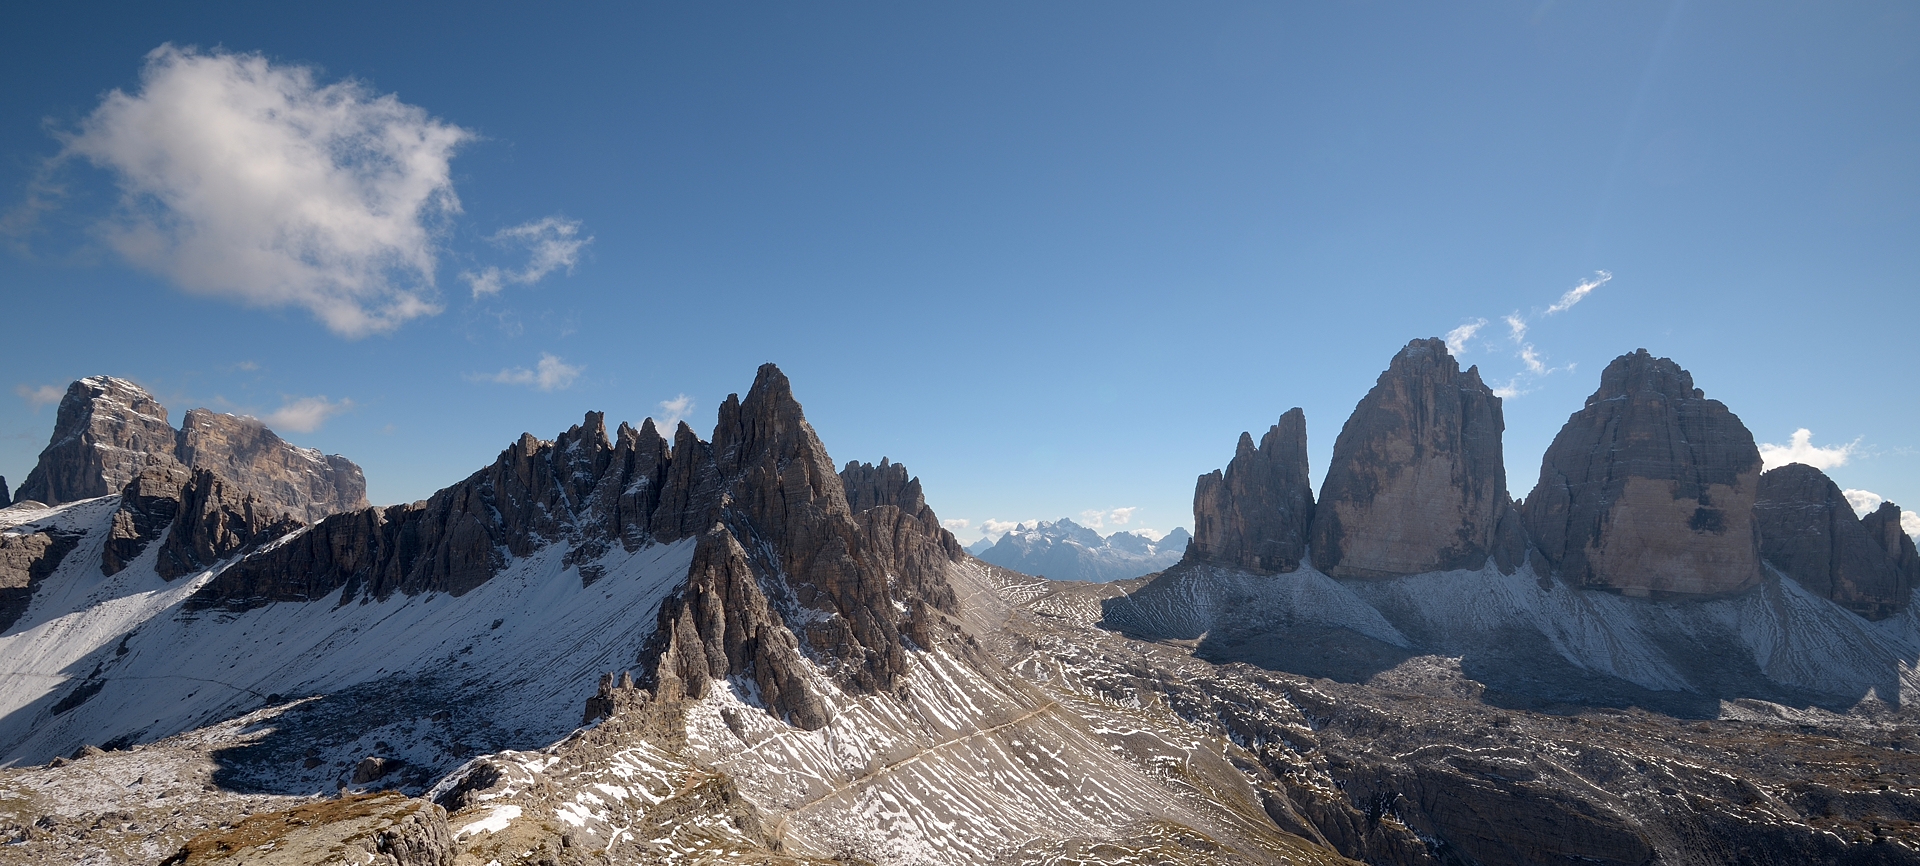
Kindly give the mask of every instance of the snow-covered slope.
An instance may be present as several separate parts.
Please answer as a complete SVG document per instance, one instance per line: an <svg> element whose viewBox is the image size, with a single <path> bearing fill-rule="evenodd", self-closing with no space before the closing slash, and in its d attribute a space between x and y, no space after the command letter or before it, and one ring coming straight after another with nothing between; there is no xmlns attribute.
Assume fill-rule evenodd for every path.
<svg viewBox="0 0 1920 866"><path fill-rule="evenodd" d="M987 548L969 551L985 562L1028 574L1044 576L1051 579L1105 582L1137 577L1169 568L1181 559L1191 535L1181 527L1158 540L1133 532L1117 532L1107 537L1065 518L1016 527Z"/></svg>
<svg viewBox="0 0 1920 866"><path fill-rule="evenodd" d="M113 577L102 577L98 552L118 497L106 497L24 515L33 525L85 530L82 542L41 586L25 616L0 637L0 749L8 761L38 763L83 744L145 741L218 721L267 704L321 695L282 720L290 735L243 757L261 758L283 746L295 756L283 766L262 766L258 759L234 767L249 785L331 790L345 763L376 752L408 761L422 774L444 769L469 750L543 745L572 730L600 672L629 668L654 626L660 599L684 580L693 547L691 539L627 552L616 544L598 560L561 564L567 546L556 544L510 562L501 574L462 596L395 594L384 600L284 602L242 612L183 610L182 602L216 573L212 571L168 583L152 570L157 544ZM591 587L582 585L581 566L605 569ZM294 743L291 728L317 740Z"/></svg>
<svg viewBox="0 0 1920 866"><path fill-rule="evenodd" d="M1774 573L1755 589L1726 599L1657 601L1573 588L1535 575L1527 566L1508 576L1494 568L1415 575L1386 581L1340 581L1305 565L1291 574L1259 575L1207 566L1184 566L1104 603L1104 625L1145 636L1197 642L1201 656L1358 682L1413 655L1434 653L1461 658L1466 672L1489 686L1534 700L1651 706L1688 712L1710 711L1719 699L1755 698L1795 705L1845 709L1866 698L1901 704L1920 695L1920 613L1913 607L1884 621L1870 622Z"/></svg>

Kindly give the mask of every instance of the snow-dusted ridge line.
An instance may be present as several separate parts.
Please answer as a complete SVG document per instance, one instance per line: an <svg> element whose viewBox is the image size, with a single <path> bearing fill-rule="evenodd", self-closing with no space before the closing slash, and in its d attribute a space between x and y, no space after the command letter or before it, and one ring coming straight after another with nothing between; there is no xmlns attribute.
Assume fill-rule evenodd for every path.
<svg viewBox="0 0 1920 866"><path fill-rule="evenodd" d="M99 552L117 498L108 496L34 513L34 524L87 530L80 544L42 585L25 617L0 637L0 753L8 763L38 763L83 743L151 740L228 718L260 706L266 698L335 693L384 681L429 680L501 730L524 732L512 741L532 745L556 740L571 730L601 671L629 668L655 624L659 602L684 579L695 542L690 539L628 552L616 545L594 561L563 565L568 545L552 544L510 562L498 575L459 597L436 593L342 602L339 589L323 599L272 604L244 612L183 610L185 599L218 572L218 568L168 583L153 572L157 544L111 578L100 575ZM51 708L81 685L98 683L97 693L57 715ZM605 569L592 586L583 586L581 564ZM447 761L416 755L427 766Z"/></svg>

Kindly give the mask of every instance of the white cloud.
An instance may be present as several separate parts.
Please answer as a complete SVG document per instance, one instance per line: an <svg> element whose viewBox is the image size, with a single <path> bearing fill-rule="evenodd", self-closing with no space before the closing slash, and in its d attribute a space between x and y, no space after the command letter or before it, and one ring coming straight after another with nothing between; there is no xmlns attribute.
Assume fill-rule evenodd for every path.
<svg viewBox="0 0 1920 866"><path fill-rule="evenodd" d="M1914 511L1902 510L1901 528L1909 535L1920 541L1920 511Z"/></svg>
<svg viewBox="0 0 1920 866"><path fill-rule="evenodd" d="M1457 356L1466 350L1468 344L1487 323L1487 319L1481 318L1463 324L1449 331L1443 339L1450 353Z"/></svg>
<svg viewBox="0 0 1920 866"><path fill-rule="evenodd" d="M1858 441L1838 446L1820 447L1811 444L1811 430L1801 427L1793 433L1788 445L1760 444L1758 449L1763 459L1763 470L1768 470L1792 463L1801 463L1821 470L1845 465L1858 445Z"/></svg>
<svg viewBox="0 0 1920 866"><path fill-rule="evenodd" d="M478 377L484 380L502 384L529 385L547 392L568 389L584 370L584 366L567 365L562 359L549 353L543 353L534 369L520 368L508 368L490 376Z"/></svg>
<svg viewBox="0 0 1920 866"><path fill-rule="evenodd" d="M1532 344L1524 344L1520 352L1519 356L1529 373L1538 376L1549 372Z"/></svg>
<svg viewBox="0 0 1920 866"><path fill-rule="evenodd" d="M1517 344L1522 342L1527 332L1528 326L1525 320L1516 312L1508 314L1502 318L1509 328L1511 341Z"/></svg>
<svg viewBox="0 0 1920 866"><path fill-rule="evenodd" d="M278 431L288 431L304 433L312 432L320 428L328 418L352 408L354 404L349 400L331 401L323 395L318 396L287 399L280 408L261 419L268 427Z"/></svg>
<svg viewBox="0 0 1920 866"><path fill-rule="evenodd" d="M694 410L695 404L692 398L685 394L679 394L674 399L660 401L657 407L662 416L657 427L663 434L670 437L681 421L689 417Z"/></svg>
<svg viewBox="0 0 1920 866"><path fill-rule="evenodd" d="M967 530L972 525L970 519L947 519L942 521L942 525L950 531L957 533Z"/></svg>
<svg viewBox="0 0 1920 866"><path fill-rule="evenodd" d="M65 394L65 389L55 385L28 386L24 384L16 385L15 393L28 403L36 412L42 407L59 403Z"/></svg>
<svg viewBox="0 0 1920 866"><path fill-rule="evenodd" d="M1081 519L1080 523L1088 528L1097 530L1105 528L1109 522L1117 526L1127 524L1138 507L1123 507L1112 509L1091 509L1083 511L1080 515Z"/></svg>
<svg viewBox="0 0 1920 866"><path fill-rule="evenodd" d="M1583 281L1562 295L1561 299L1546 310L1546 315L1552 315L1565 311L1577 304L1593 291L1611 280L1612 276L1608 271L1596 271L1594 277Z"/></svg>
<svg viewBox="0 0 1920 866"><path fill-rule="evenodd" d="M1139 509L1136 507L1124 507L1114 509L1109 512L1110 519L1117 525L1124 525L1130 522L1132 515Z"/></svg>
<svg viewBox="0 0 1920 866"><path fill-rule="evenodd" d="M113 90L66 141L58 162L78 156L116 175L122 194L120 214L101 227L113 247L136 266L161 274L190 292L231 298L256 307L303 307L344 338L391 331L411 319L439 312L434 289L437 222L460 210L449 173L453 151L473 136L465 129L433 119L423 110L349 80L321 86L312 68L269 63L262 55L177 48L168 43L148 54L137 94Z"/></svg>
<svg viewBox="0 0 1920 866"><path fill-rule="evenodd" d="M462 275L469 283L475 298L498 293L508 284L532 285L558 269L571 273L578 260L581 249L593 240L591 236L579 237L580 222L554 217L546 218L501 230L489 239L497 244L523 246L529 249L529 262L523 270L506 270L490 266L478 272L467 272Z"/></svg>
<svg viewBox="0 0 1920 866"><path fill-rule="evenodd" d="M1018 521L1004 521L990 518L982 522L981 527L985 535L996 537L1022 527L1023 523Z"/></svg>
<svg viewBox="0 0 1920 866"><path fill-rule="evenodd" d="M1876 510L1885 502L1885 498L1877 493L1861 489L1844 489L1843 494L1858 517L1864 517Z"/></svg>

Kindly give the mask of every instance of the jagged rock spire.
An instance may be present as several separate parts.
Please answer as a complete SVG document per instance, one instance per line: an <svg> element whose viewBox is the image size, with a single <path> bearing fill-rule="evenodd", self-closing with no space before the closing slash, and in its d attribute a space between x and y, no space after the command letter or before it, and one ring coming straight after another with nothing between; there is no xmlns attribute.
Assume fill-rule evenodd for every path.
<svg viewBox="0 0 1920 866"><path fill-rule="evenodd" d="M175 456L176 434L168 420L167 409L136 384L116 377L96 376L73 381L59 405L52 434L37 463L15 495L22 500L33 500L52 505L117 493L148 464L148 455Z"/></svg>
<svg viewBox="0 0 1920 866"><path fill-rule="evenodd" d="M1704 397L1689 373L1674 362L1641 349L1614 359L1602 374L1599 389L1571 416L1546 453L1538 483L1521 507L1529 535L1550 564L1572 584L1642 596L1707 596L1745 589L1760 580L1757 533L1753 513L1762 462L1750 432L1724 404Z"/></svg>
<svg viewBox="0 0 1920 866"><path fill-rule="evenodd" d="M1442 570L1482 568L1492 557L1503 571L1512 572L1525 556L1525 542L1507 490L1502 448L1503 420L1501 401L1481 380L1476 366L1462 371L1441 339L1412 340L1393 359L1341 429L1315 512L1311 538L1313 562L1319 570L1337 577L1382 578Z"/></svg>
<svg viewBox="0 0 1920 866"><path fill-rule="evenodd" d="M1315 509L1308 472L1305 415L1298 406L1285 412L1255 447L1249 433L1242 432L1233 458L1223 473L1219 469L1198 478L1194 500L1195 533L1185 559L1259 572L1289 572L1297 569L1306 549L1307 534Z"/></svg>

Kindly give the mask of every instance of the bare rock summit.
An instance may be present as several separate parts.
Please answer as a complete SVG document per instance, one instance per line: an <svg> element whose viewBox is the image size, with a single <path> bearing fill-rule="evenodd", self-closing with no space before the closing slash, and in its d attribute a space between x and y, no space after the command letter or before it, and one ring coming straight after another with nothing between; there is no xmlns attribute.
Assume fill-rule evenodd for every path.
<svg viewBox="0 0 1920 866"><path fill-rule="evenodd" d="M1795 462L1761 474L1754 512L1761 539L1760 554L1768 562L1815 593L1871 620L1881 620L1903 609L1912 586L1902 579L1893 560L1856 516L1839 487L1819 469Z"/></svg>
<svg viewBox="0 0 1920 866"><path fill-rule="evenodd" d="M1600 387L1568 421L1546 452L1538 483L1521 507L1530 537L1553 568L1575 586L1616 591L1628 596L1703 597L1740 591L1759 583L1761 573L1754 511L1762 462L1751 433L1725 405L1695 388L1691 375L1670 359L1654 357L1643 349L1616 358L1602 373Z"/></svg>
<svg viewBox="0 0 1920 866"><path fill-rule="evenodd" d="M177 459L192 467L213 469L244 493L252 495L268 509L278 509L310 524L330 514L367 507L365 479L361 469L348 459L289 444L257 419L194 408L185 414L177 439Z"/></svg>
<svg viewBox="0 0 1920 866"><path fill-rule="evenodd" d="M1507 489L1502 450L1503 418L1501 401L1481 379L1476 366L1462 371L1439 338L1410 341L1393 359L1341 429L1315 512L1311 535L1313 563L1320 571L1339 578L1387 578L1435 571L1484 568L1490 557L1508 574L1522 562L1527 547Z"/></svg>
<svg viewBox="0 0 1920 866"><path fill-rule="evenodd" d="M1306 551L1308 530L1316 512L1308 472L1304 413L1297 406L1283 414L1255 447L1250 434L1242 432L1233 458L1223 473L1220 469L1199 477L1194 495L1194 535L1185 559L1263 573L1280 573L1296 571Z"/></svg>

